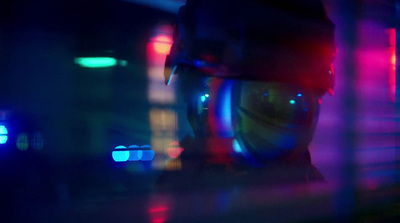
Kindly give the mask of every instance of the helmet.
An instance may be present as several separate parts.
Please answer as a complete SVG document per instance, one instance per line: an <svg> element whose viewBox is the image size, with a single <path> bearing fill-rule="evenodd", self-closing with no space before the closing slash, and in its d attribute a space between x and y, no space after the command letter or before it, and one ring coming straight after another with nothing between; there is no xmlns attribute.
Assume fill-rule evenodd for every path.
<svg viewBox="0 0 400 223"><path fill-rule="evenodd" d="M173 75L179 74L183 92L188 103L188 119L194 130L196 136L212 141L210 145L218 145L219 151L225 143L215 139L230 139L226 151L230 148L254 163L280 159L288 159L304 152L311 140L317 121L321 96L326 92L333 94L334 80L334 72L332 64L336 53L336 47L334 35L334 25L328 18L320 0L223 0L219 1L207 0L188 0L185 6L179 9L179 20L174 33L174 42L165 64L165 81L167 85ZM212 151L216 150L215 146L210 146Z"/></svg>

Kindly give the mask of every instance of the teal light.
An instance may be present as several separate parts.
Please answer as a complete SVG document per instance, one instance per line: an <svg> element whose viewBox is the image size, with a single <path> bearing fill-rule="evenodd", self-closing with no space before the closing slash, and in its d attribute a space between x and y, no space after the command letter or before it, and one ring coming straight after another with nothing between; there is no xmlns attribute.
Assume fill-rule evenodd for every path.
<svg viewBox="0 0 400 223"><path fill-rule="evenodd" d="M7 135L8 134L8 130L7 129L4 125L0 125L0 135Z"/></svg>
<svg viewBox="0 0 400 223"><path fill-rule="evenodd" d="M300 93L296 96L301 97L302 97L302 94Z"/></svg>
<svg viewBox="0 0 400 223"><path fill-rule="evenodd" d="M109 67L117 65L117 61L115 58L109 57L77 57L79 58L75 58L75 63L83 67L90 68L100 68Z"/></svg>
<svg viewBox="0 0 400 223"><path fill-rule="evenodd" d="M233 148L235 152L239 153L243 152L242 151L241 147L236 139L234 139L233 142Z"/></svg>
<svg viewBox="0 0 400 223"><path fill-rule="evenodd" d="M28 149L29 145L28 135L25 133L20 133L17 137L16 143L17 149L21 150L22 151L26 151Z"/></svg>
<svg viewBox="0 0 400 223"><path fill-rule="evenodd" d="M201 101L204 102L205 102L206 98L205 96L201 96Z"/></svg>
<svg viewBox="0 0 400 223"><path fill-rule="evenodd" d="M8 138L7 133L8 135L8 131L7 129L4 125L0 125L0 144L5 144L7 142Z"/></svg>
<svg viewBox="0 0 400 223"><path fill-rule="evenodd" d="M293 104L291 105L295 104L295 100L290 100L290 104Z"/></svg>
<svg viewBox="0 0 400 223"><path fill-rule="evenodd" d="M127 66L128 62L125 60L119 60L119 66L123 67Z"/></svg>
<svg viewBox="0 0 400 223"><path fill-rule="evenodd" d="M0 135L0 144L5 144L7 142L8 138L8 136L4 135Z"/></svg>
<svg viewBox="0 0 400 223"><path fill-rule="evenodd" d="M126 147L122 145L115 147L115 149L126 149Z"/></svg>
<svg viewBox="0 0 400 223"><path fill-rule="evenodd" d="M128 151L113 151L112 154L112 156L115 162L124 162L128 161L130 154L130 152Z"/></svg>

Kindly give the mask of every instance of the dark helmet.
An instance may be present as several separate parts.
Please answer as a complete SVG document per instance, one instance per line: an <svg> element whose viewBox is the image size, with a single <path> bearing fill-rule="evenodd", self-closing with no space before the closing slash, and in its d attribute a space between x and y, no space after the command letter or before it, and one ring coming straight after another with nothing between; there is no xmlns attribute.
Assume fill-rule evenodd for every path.
<svg viewBox="0 0 400 223"><path fill-rule="evenodd" d="M166 60L165 75L166 85L174 74L181 74L183 92L189 104L188 116L196 136L211 137L232 138L233 148L251 159L260 160L288 157L307 147L311 140L318 117L320 98L326 92L333 94L334 80L334 73L332 65L336 51L334 32L334 25L328 18L320 0L219 0L188 0L185 6L179 9L179 22L175 29L173 46Z"/></svg>

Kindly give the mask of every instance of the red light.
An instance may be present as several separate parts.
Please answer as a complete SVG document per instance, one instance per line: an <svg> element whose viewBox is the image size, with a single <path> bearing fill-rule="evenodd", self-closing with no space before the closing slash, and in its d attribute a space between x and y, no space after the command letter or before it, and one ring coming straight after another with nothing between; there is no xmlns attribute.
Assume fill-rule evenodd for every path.
<svg viewBox="0 0 400 223"><path fill-rule="evenodd" d="M172 43L172 40L170 36L164 35L160 35L155 37L152 39L153 45L153 47L156 53L161 54L168 54L170 51Z"/></svg>
<svg viewBox="0 0 400 223"><path fill-rule="evenodd" d="M166 207L156 207L154 208L149 209L148 213L149 211L149 213L164 212L169 209Z"/></svg>
<svg viewBox="0 0 400 223"><path fill-rule="evenodd" d="M154 219L153 218L152 223L162 223L166 221L166 219L164 218L156 218L158 219Z"/></svg>
<svg viewBox="0 0 400 223"><path fill-rule="evenodd" d="M180 155L184 150L184 149L180 147L176 148L172 148L174 147L171 148L167 148L167 152L170 157L174 159L178 158Z"/></svg>

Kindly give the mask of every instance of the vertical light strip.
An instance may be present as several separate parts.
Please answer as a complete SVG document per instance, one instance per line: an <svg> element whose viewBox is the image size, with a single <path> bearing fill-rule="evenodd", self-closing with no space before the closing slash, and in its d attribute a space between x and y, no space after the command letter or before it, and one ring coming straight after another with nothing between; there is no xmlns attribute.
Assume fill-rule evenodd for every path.
<svg viewBox="0 0 400 223"><path fill-rule="evenodd" d="M387 30L387 32L389 36L389 60L390 58L389 65L389 92L390 100L394 102L395 102L396 88L396 59L397 61L396 54L396 30L395 28L391 28Z"/></svg>
<svg viewBox="0 0 400 223"><path fill-rule="evenodd" d="M166 25L155 27L153 36L150 39L147 45L147 65L148 87L148 100L153 107L150 111L151 140L152 147L156 155L152 163L153 169L165 169L167 158L166 160L167 149L171 141L176 141L177 135L177 113L169 106L175 104L175 90L173 85L165 86L164 73L164 65L166 57L169 53L172 43L172 34L173 30L172 26ZM179 169L180 165L175 165L175 169ZM180 162L179 160L173 161L176 162ZM161 105L164 108L160 108Z"/></svg>

